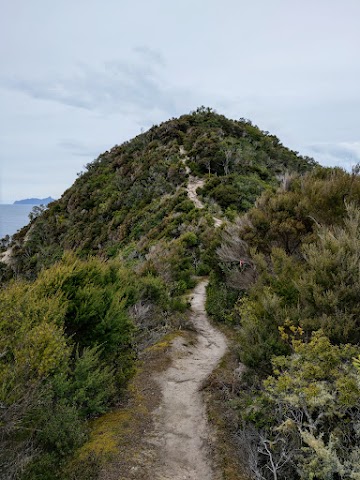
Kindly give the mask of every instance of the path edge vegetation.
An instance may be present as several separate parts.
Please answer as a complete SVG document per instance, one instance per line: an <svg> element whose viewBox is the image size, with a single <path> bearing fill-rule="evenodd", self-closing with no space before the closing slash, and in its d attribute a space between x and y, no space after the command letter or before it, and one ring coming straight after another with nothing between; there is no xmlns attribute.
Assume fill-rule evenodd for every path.
<svg viewBox="0 0 360 480"><path fill-rule="evenodd" d="M231 437L238 446L237 456L247 453L249 478L282 479L353 480L360 477L358 398L358 325L359 311L358 294L360 177L358 167L349 173L339 168L323 168L283 146L275 136L262 131L246 119L230 120L204 108L154 127L132 140L105 152L86 169L59 200L32 214L30 223L10 239L1 239L1 251L11 251L9 265L1 264L0 319L1 442L0 465L9 478L49 480L60 473L71 456L86 440L92 420L125 399L125 388L134 373L135 359L171 331L188 328L184 295L194 287L196 275L209 275L207 314L234 333L234 359L215 373L211 403L220 405L219 418L230 418L236 428ZM187 197L188 171L205 182L197 192L205 208L199 210ZM233 361L245 364L240 383L227 384ZM226 224L215 230L213 217L225 219ZM179 152L181 145L187 153L185 161ZM59 435L59 421L63 426L64 435ZM304 369L296 363L301 357Z"/></svg>

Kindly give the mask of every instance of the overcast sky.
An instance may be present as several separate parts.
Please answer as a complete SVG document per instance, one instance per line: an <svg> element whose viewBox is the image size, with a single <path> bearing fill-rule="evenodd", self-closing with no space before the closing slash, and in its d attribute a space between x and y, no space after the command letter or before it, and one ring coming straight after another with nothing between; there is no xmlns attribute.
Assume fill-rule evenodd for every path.
<svg viewBox="0 0 360 480"><path fill-rule="evenodd" d="M233 118L247 117L262 129L278 135L283 144L328 165L340 165L349 168L360 160L360 27L360 0L60 0L0 0L0 121L1 203L11 203L18 198L51 196L58 198L73 182L84 165L115 144L120 144L156 124L205 105Z"/></svg>

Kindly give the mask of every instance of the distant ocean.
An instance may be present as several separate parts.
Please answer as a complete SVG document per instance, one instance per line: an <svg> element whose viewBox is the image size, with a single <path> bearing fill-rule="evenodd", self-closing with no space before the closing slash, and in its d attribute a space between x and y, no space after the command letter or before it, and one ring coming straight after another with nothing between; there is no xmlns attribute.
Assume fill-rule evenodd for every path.
<svg viewBox="0 0 360 480"><path fill-rule="evenodd" d="M29 219L28 216L34 206L35 205L10 205L0 204L0 239L7 235L13 235L18 230L29 223Z"/></svg>

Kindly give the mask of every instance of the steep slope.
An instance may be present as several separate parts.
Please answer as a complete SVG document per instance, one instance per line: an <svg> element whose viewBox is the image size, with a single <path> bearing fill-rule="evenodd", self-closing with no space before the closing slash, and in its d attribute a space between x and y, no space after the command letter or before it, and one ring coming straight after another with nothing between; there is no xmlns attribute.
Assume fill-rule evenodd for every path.
<svg viewBox="0 0 360 480"><path fill-rule="evenodd" d="M191 171L187 164L189 158L183 146L180 146L180 153L182 156L182 160L185 166L185 170L189 177L187 185L187 193L189 198L194 204L196 208L201 209L205 208L204 204L199 198L197 193L198 189L202 189L204 185L205 181L194 176L190 175ZM223 222L218 217L213 216L214 223L215 227L220 227Z"/></svg>
<svg viewBox="0 0 360 480"><path fill-rule="evenodd" d="M97 428L89 419L107 412L113 407L126 404L125 388L131 397L131 380L143 353L159 344L166 333L192 328L183 294L196 286L197 278L229 266L220 263L216 254L225 225L250 208L262 192L270 194L288 173L306 172L314 167L314 162L283 147L277 139L244 120L234 121L203 108L191 114L168 121L105 153L92 163L59 200L34 212L30 224L14 236L6 255L8 265L2 262L0 270L2 281L0 319L0 375L2 381L0 403L6 407L0 411L0 467L7 470L9 478L49 480L48 474L57 466L56 478L95 479L103 461L102 454L82 457L81 450ZM195 320L199 349L189 348L189 363L184 359L174 360L174 364L192 376L191 355L199 367L193 381L178 384L190 388L185 402L194 402L194 414L201 424L203 433L195 437L195 449L206 435L203 406L197 391L201 381L214 367L221 355L221 339L215 350L198 321L206 324L201 307ZM170 407L178 393L170 387L174 371L173 366L159 378L164 394L163 413L172 416ZM97 448L107 447L109 455L117 445L105 418L100 417ZM132 436L132 422L142 431L134 415L129 426L121 408L112 418L125 418L114 427L122 438ZM193 460L209 470L205 455L199 448ZM201 475L191 465L188 476ZM164 424L159 415L158 432L163 432ZM167 451L169 460L178 443ZM140 401L137 411L146 416ZM173 476L178 467L170 461ZM205 476L211 476L211 470L203 471ZM12 276L16 281L7 283Z"/></svg>
<svg viewBox="0 0 360 480"><path fill-rule="evenodd" d="M205 271L210 269L204 252L210 248L213 222L212 217L225 215L231 219L235 212L246 211L264 189L270 189L277 185L279 178L287 172L303 172L313 168L314 162L310 159L301 157L281 145L276 137L260 130L246 120L233 121L208 109L202 108L195 112L153 127L147 132L120 146L116 146L86 166L86 170L64 194L61 199L53 203L18 234L14 236L13 254L13 269L31 278L44 266L48 266L61 256L64 250L71 249L81 256L93 254L106 258L119 255L143 263L159 241L168 244L180 239L186 233L196 234L196 252L186 252L185 257L199 265ZM189 193L198 188L204 207L202 211L187 198L187 186ZM175 274L171 281L179 281Z"/></svg>
<svg viewBox="0 0 360 480"><path fill-rule="evenodd" d="M0 469L5 479L30 480L60 480L218 478L209 457L208 428L200 387L205 386L209 416L218 434L211 438L224 479L358 479L360 470L360 365L359 304L360 184L359 167L350 174L338 168L314 168L314 162L284 148L277 139L244 120L232 121L205 108L167 122L99 157L63 196L16 235L1 266L3 283L0 292ZM205 281L197 279L210 273L206 304L207 314L225 324L222 328L229 336L229 349L217 369L213 370L225 349L223 337L208 325L203 306ZM185 297L195 287L191 311Z"/></svg>

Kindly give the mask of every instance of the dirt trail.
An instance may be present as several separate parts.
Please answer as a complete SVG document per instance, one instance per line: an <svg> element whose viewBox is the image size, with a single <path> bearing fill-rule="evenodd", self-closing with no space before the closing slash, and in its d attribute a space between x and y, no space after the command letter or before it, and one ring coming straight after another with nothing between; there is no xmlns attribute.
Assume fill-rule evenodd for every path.
<svg viewBox="0 0 360 480"><path fill-rule="evenodd" d="M185 170L189 177L187 188L188 197L191 199L197 208L201 209L205 208L205 206L198 196L196 192L197 188L201 188L205 183L203 179L200 179L190 175L191 171L189 167L185 163L188 157L185 150L183 146L180 146L180 153L183 157L182 160L185 166ZM223 221L218 218L213 216L215 227L220 227Z"/></svg>
<svg viewBox="0 0 360 480"><path fill-rule="evenodd" d="M196 178L191 176L190 175L189 180L187 187L188 196L193 202L197 208L202 209L204 208L204 205L198 197L197 193L196 192L197 188L202 187L203 187L204 183L204 180L200 179L196 179Z"/></svg>
<svg viewBox="0 0 360 480"><path fill-rule="evenodd" d="M161 404L155 412L155 427L150 441L161 451L160 458L160 464L156 469L153 478L157 480L217 480L211 464L209 439L211 434L206 415L206 410L201 390L204 381L214 369L226 351L226 341L224 336L209 323L206 315L204 306L206 294L205 290L207 282L203 280L193 291L191 304L192 310L191 318L197 333L194 345L185 344L183 339L179 338L173 343L173 362L171 367L157 377L163 396Z"/></svg>

